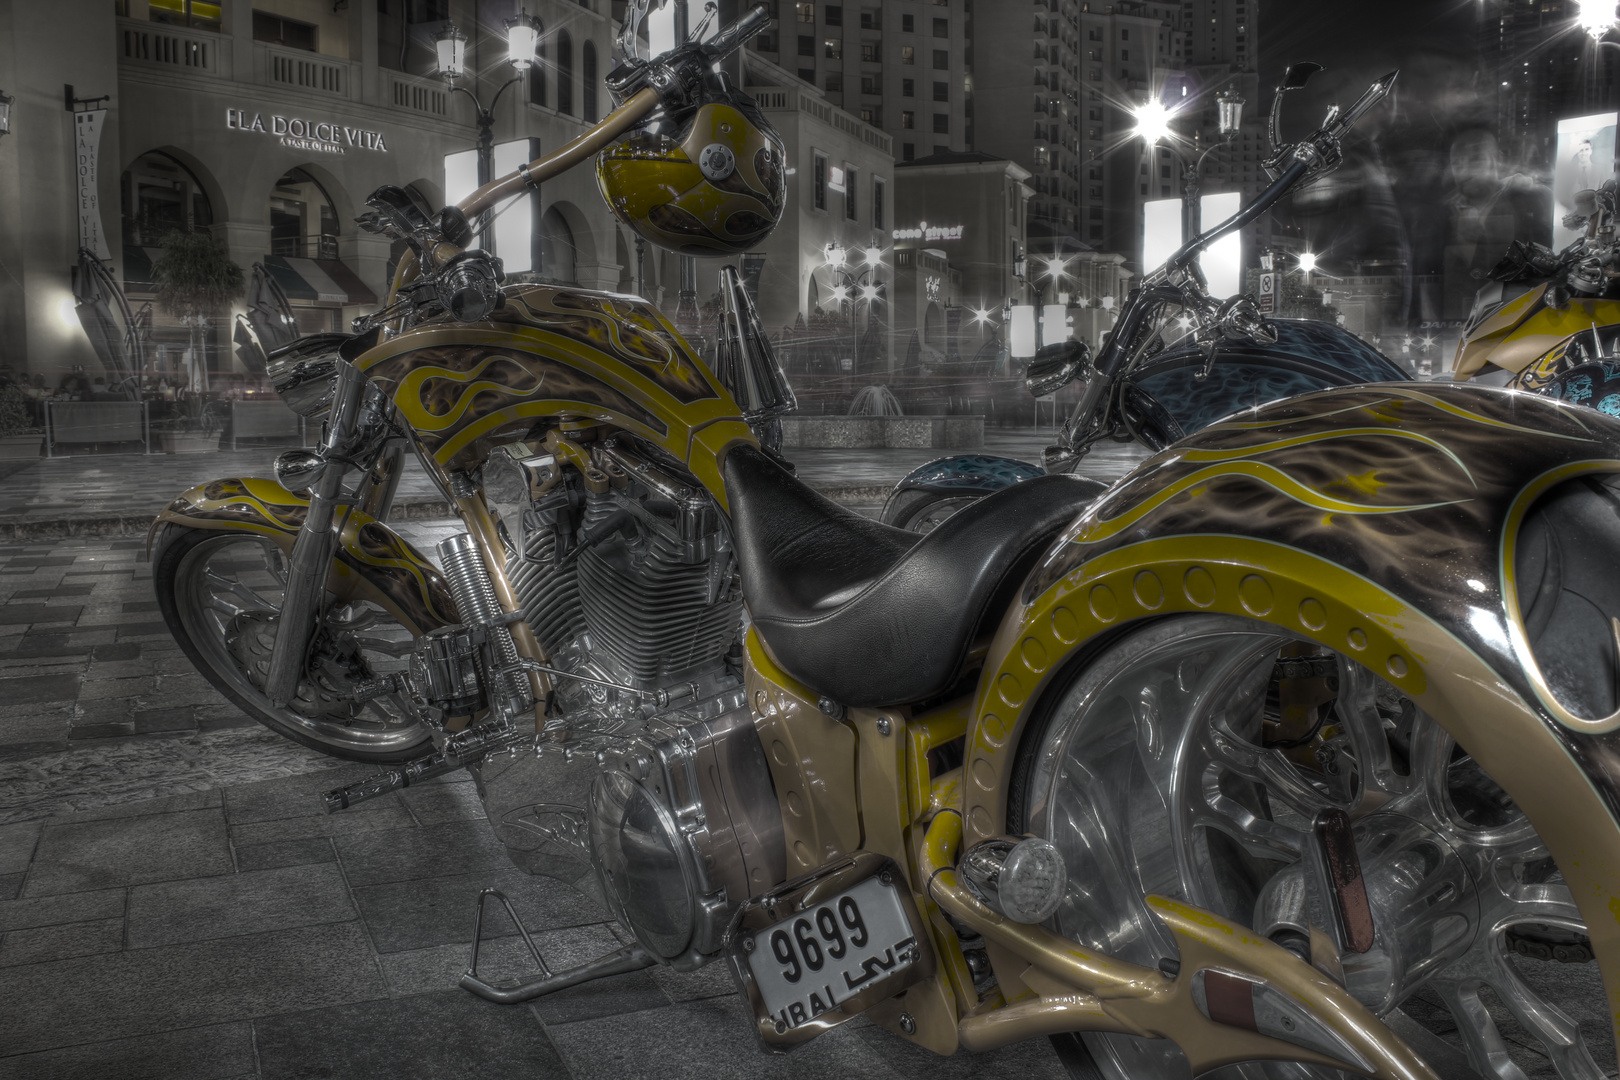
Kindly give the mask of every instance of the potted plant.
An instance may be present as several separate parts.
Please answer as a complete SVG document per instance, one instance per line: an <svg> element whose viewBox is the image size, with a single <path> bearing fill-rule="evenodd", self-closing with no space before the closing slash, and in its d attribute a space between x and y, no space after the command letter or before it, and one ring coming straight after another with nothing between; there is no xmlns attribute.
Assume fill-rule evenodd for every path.
<svg viewBox="0 0 1620 1080"><path fill-rule="evenodd" d="M177 400L173 415L151 425L164 452L202 452L217 449L219 425L218 413L209 407L205 336L209 319L244 294L244 274L232 260L223 244L207 232L172 231L164 237L162 254L153 262L152 275L158 306L189 327L190 341L187 386Z"/></svg>
<svg viewBox="0 0 1620 1080"><path fill-rule="evenodd" d="M40 457L42 432L34 423L34 413L31 401L16 384L7 384L0 388L0 461L25 460Z"/></svg>

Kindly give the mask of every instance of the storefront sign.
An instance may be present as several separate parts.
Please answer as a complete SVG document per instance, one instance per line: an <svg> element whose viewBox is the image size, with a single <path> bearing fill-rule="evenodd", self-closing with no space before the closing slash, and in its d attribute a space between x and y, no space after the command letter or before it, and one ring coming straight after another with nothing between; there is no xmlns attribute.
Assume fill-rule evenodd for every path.
<svg viewBox="0 0 1620 1080"><path fill-rule="evenodd" d="M382 132L344 125L337 120L321 120L273 114L267 118L261 113L248 114L244 109L228 108L226 116L227 129L264 134L277 138L284 147L336 154L347 153L350 148L388 152Z"/></svg>
<svg viewBox="0 0 1620 1080"><path fill-rule="evenodd" d="M98 186L99 164L99 142L106 109L75 112L75 170L77 189L78 245L103 260L111 258L101 219Z"/></svg>
<svg viewBox="0 0 1620 1080"><path fill-rule="evenodd" d="M963 239L964 225L949 226L930 225L924 221L918 223L917 227L908 229L893 229L891 238L898 240L946 241Z"/></svg>

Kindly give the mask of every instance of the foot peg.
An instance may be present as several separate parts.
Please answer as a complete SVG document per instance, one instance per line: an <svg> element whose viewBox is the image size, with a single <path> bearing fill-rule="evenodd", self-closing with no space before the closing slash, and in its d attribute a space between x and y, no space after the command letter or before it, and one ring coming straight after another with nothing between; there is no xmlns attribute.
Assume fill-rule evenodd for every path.
<svg viewBox="0 0 1620 1080"><path fill-rule="evenodd" d="M353 784L326 792L322 798L329 815L365 800L383 795L459 769L473 763L499 747L533 736L533 731L525 732L513 725L493 725L473 729L448 738L442 751L415 759L396 768L383 771Z"/></svg>
<svg viewBox="0 0 1620 1080"><path fill-rule="evenodd" d="M469 967L460 980L461 987L489 1001L505 1004L519 1003L596 979L643 969L657 962L640 944L626 946L581 965L554 974L545 963L526 928L508 898L498 890L490 888L480 891L477 901ZM541 974L540 978L507 987L497 987L478 976L477 967L482 935L482 923L485 901L492 896L499 900L522 937Z"/></svg>

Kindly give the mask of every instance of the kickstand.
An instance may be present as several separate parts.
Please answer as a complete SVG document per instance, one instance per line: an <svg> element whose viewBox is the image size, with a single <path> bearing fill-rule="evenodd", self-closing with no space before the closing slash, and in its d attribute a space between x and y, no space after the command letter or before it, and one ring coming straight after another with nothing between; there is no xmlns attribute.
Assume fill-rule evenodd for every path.
<svg viewBox="0 0 1620 1080"><path fill-rule="evenodd" d="M639 944L625 946L586 963L554 974L545 963L525 926L508 898L497 889L487 888L480 892L476 903L474 933L469 967L460 980L461 987L487 1000L504 1004L518 1003L596 979L646 968L656 963L653 956ZM541 974L541 978L507 987L498 987L478 977L477 967L482 935L482 922L486 898L491 896L498 898L519 931Z"/></svg>

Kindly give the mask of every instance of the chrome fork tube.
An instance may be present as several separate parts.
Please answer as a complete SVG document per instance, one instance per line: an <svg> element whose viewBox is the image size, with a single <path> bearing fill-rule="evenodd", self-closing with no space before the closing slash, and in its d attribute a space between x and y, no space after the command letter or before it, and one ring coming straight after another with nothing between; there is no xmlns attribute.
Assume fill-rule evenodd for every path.
<svg viewBox="0 0 1620 1080"><path fill-rule="evenodd" d="M308 513L293 547L281 611L264 690L273 707L285 707L293 698L304 669L315 620L327 580L335 542L332 526L345 472L343 463L335 459L352 445L367 384L363 373L346 363L341 368L329 427L319 451L327 463L312 489Z"/></svg>

